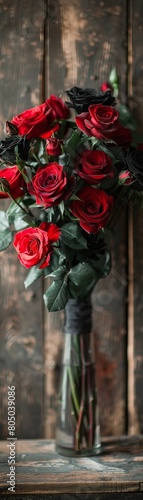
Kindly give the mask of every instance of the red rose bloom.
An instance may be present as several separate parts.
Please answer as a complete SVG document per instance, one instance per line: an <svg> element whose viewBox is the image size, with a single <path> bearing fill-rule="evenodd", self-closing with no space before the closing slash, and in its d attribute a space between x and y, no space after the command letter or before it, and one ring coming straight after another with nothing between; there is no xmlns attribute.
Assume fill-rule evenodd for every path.
<svg viewBox="0 0 143 500"><path fill-rule="evenodd" d="M90 136L94 136L100 139L112 140L116 142L118 146L127 147L131 142L132 138L131 131L128 129L123 127L118 121L119 114L117 110L111 106L99 105L90 105L89 108L89 112L85 113L82 113L76 117L76 123L79 128L85 133Z"/></svg>
<svg viewBox="0 0 143 500"><path fill-rule="evenodd" d="M123 148L129 148L127 147L131 144L132 138L131 130L122 126L120 123L117 123L115 129L109 133L109 135L108 139L111 140L111 139L116 142L117 145Z"/></svg>
<svg viewBox="0 0 143 500"><path fill-rule="evenodd" d="M47 99L46 103L50 105L48 106L52 109L53 113L55 119L64 119L68 118L68 117L70 113L68 106L63 102L61 98L56 97L55 95L51 95L49 99Z"/></svg>
<svg viewBox="0 0 143 500"><path fill-rule="evenodd" d="M7 122L8 124L8 129L10 132L10 125L12 124L17 127L17 135L27 135L28 139L40 137L43 138L51 137L52 133L59 129L59 124L52 124L55 118L55 114L49 105L48 100L45 103L27 110L20 114L14 117L11 122Z"/></svg>
<svg viewBox="0 0 143 500"><path fill-rule="evenodd" d="M48 155L55 156L60 156L58 155L62 154L62 145L61 147L62 141L59 140L55 138L50 138L50 139L46 141L46 150L48 154Z"/></svg>
<svg viewBox="0 0 143 500"><path fill-rule="evenodd" d="M31 182L27 186L29 192L36 197L36 203L42 205L46 208L59 204L63 200L67 185L67 179L66 174L62 166L55 162L48 164L44 167L39 167L36 173Z"/></svg>
<svg viewBox="0 0 143 500"><path fill-rule="evenodd" d="M70 208L73 215L79 219L79 224L86 232L91 233L95 233L106 225L108 219L110 215L113 205L114 201L113 197L105 193L103 190L90 187L87 186L81 189L77 194L81 201L75 200L71 202Z"/></svg>
<svg viewBox="0 0 143 500"><path fill-rule="evenodd" d="M30 227L23 230L19 232L15 235L13 244L18 254L18 257L21 264L27 268L40 264L39 268L41 269L47 266L49 267L51 254L53 250L52 244L58 240L60 236L60 229L54 224L45 223L41 223L39 227L37 228Z"/></svg>
<svg viewBox="0 0 143 500"><path fill-rule="evenodd" d="M76 117L76 123L79 128L85 133L90 136L94 136L100 139L106 138L108 137L109 139L109 134L114 128L119 116L119 114L117 110L111 106L107 106L98 104L99 105L93 105L89 106L88 111L87 113L82 113Z"/></svg>
<svg viewBox="0 0 143 500"><path fill-rule="evenodd" d="M9 191L11 196L15 199L20 197L24 195L24 193L23 189L25 185L23 178L16 165L15 166L7 167L1 170L0 171L0 198L5 198L9 197L9 193L7 192L3 192L2 190L2 186L5 185L8 190Z"/></svg>
<svg viewBox="0 0 143 500"><path fill-rule="evenodd" d="M82 178L87 182L91 184L97 184L102 181L105 177L111 178L114 176L114 172L111 170L112 164L111 158L105 153L99 150L87 150L82 153L81 154L76 164L75 172Z"/></svg>

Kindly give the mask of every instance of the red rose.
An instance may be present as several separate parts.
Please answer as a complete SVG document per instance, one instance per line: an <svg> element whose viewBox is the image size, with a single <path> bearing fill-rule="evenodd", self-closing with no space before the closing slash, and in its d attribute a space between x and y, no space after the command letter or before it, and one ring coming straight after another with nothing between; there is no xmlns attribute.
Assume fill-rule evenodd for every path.
<svg viewBox="0 0 143 500"><path fill-rule="evenodd" d="M28 139L40 137L42 138L51 137L52 133L59 129L59 124L52 124L55 118L55 114L49 105L48 100L45 103L27 110L20 114L14 117L11 122L7 122L7 127L10 134L10 125L12 124L17 127L17 135L27 135Z"/></svg>
<svg viewBox="0 0 143 500"><path fill-rule="evenodd" d="M18 257L22 265L28 268L40 264L39 268L41 269L47 266L49 267L51 254L53 250L52 244L58 240L60 236L60 229L54 224L45 223L41 223L39 227L37 228L30 227L23 230L19 232L15 235L13 244L18 254Z"/></svg>
<svg viewBox="0 0 143 500"><path fill-rule="evenodd" d="M105 177L111 178L114 176L114 172L111 170L112 164L111 158L105 153L99 150L87 150L82 153L81 154L76 164L75 172L82 178L87 182L93 184L97 184L102 181Z"/></svg>
<svg viewBox="0 0 143 500"><path fill-rule="evenodd" d="M76 117L76 123L79 128L85 133L90 136L94 136L100 139L112 140L116 142L118 146L127 147L131 142L132 138L131 131L128 129L123 127L118 121L119 114L117 110L111 106L99 105L90 105L89 108L89 112L85 113L82 113Z"/></svg>
<svg viewBox="0 0 143 500"><path fill-rule="evenodd" d="M58 155L62 154L62 141L59 140L55 138L50 138L50 139L46 141L46 150L48 154L48 155L55 156L60 156Z"/></svg>
<svg viewBox="0 0 143 500"><path fill-rule="evenodd" d="M76 123L79 128L85 133L90 136L94 136L100 139L109 138L110 135L114 129L114 128L119 116L119 114L117 110L111 106L107 106L98 104L99 105L93 105L89 106L88 111L90 111L86 113L82 113L76 117Z"/></svg>
<svg viewBox="0 0 143 500"><path fill-rule="evenodd" d="M77 200L72 201L70 206L71 210L75 217L79 218L79 224L86 232L91 233L95 233L106 225L106 223L110 215L113 205L114 201L113 197L105 193L103 190L90 187L87 186L81 189L77 194L81 201Z"/></svg>
<svg viewBox="0 0 143 500"><path fill-rule="evenodd" d="M55 119L64 119L68 118L69 114L70 114L69 109L66 104L62 101L62 99L55 96L56 95L51 95L50 97L46 102L50 105L48 106L52 109L54 116Z"/></svg>
<svg viewBox="0 0 143 500"><path fill-rule="evenodd" d="M46 208L59 204L61 200L63 200L67 185L67 179L66 174L62 166L55 162L49 164L44 167L39 167L37 171L31 182L27 186L29 192L36 197L36 203L42 205Z"/></svg>
<svg viewBox="0 0 143 500"><path fill-rule="evenodd" d="M107 138L107 139L115 141L117 145L123 148L128 148L132 140L132 137L131 130L122 126L120 123L117 123L115 129L109 133L109 135Z"/></svg>
<svg viewBox="0 0 143 500"><path fill-rule="evenodd" d="M9 197L9 192L13 199L15 199L21 197L24 193L23 189L25 184L23 178L16 165L13 166L4 168L5 169L0 170L0 198L5 198ZM2 187L2 186L6 186L7 192L3 192Z"/></svg>

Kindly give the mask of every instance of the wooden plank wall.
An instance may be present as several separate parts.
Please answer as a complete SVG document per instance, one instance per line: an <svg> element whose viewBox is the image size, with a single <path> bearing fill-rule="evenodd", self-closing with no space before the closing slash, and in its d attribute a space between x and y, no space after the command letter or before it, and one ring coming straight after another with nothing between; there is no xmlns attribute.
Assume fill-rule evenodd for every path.
<svg viewBox="0 0 143 500"><path fill-rule="evenodd" d="M133 398L131 395L131 410L129 416L129 427L132 433L139 432L143 433L143 213L139 210L134 212L133 217L133 295L134 299L133 302L134 306L133 315L133 353L132 357L133 361L132 365L133 379ZM132 53L132 88L130 88L131 96L130 104L138 126L139 133L143 133L143 50L143 16L142 18L143 8L142 1L135 2L132 0L130 7L130 21L132 32L132 43L131 47Z"/></svg>
<svg viewBox="0 0 143 500"><path fill-rule="evenodd" d="M0 356L1 360L0 397L1 404L0 415L0 432L1 438L7 436L7 389L9 385L16 385L16 421L17 437L29 437L33 438L43 434L43 396L44 386L43 363L43 318L42 283L38 282L26 293L23 284L27 272L18 262L12 247L8 251L0 254L0 273L1 277L0 284L0 339L1 347ZM4 120L20 112L24 109L38 104L41 100L42 78L42 66L44 39L44 30L45 8L44 2L22 0L22 2L9 0L0 2L1 16L1 49L0 92L0 106L1 133L2 133ZM0 209L3 205L0 199Z"/></svg>
<svg viewBox="0 0 143 500"><path fill-rule="evenodd" d="M142 87L142 1L137 0L136 5L130 0L106 1L96 0L75 0L71 3L67 0L35 0L9 1L0 0L1 25L0 114L1 135L4 120L25 109L41 102L53 92L65 98L65 90L74 85L99 87L102 81L107 80L111 67L116 66L120 77L120 93L123 103L129 98L129 103L137 117L140 129L143 121L143 112L141 106L143 92ZM142 273L142 215L123 212L117 226L116 235L112 244L112 271L109 277L98 284L93 293L93 327L95 342L95 357L97 365L97 377L100 407L101 431L103 435L142 432L143 426L142 370L143 364L143 349L141 340L142 328L142 298L143 294ZM11 384L16 386L16 420L17 437L24 438L53 437L55 432L56 410L56 396L62 338L63 313L48 313L42 303L43 284L40 280L25 292L23 283L26 272L18 263L15 253L12 248L0 254L0 339L1 344L0 359L1 378L0 383L0 439L7 437L7 386ZM128 244L127 233L130 239ZM0 202L0 208L4 205Z"/></svg>

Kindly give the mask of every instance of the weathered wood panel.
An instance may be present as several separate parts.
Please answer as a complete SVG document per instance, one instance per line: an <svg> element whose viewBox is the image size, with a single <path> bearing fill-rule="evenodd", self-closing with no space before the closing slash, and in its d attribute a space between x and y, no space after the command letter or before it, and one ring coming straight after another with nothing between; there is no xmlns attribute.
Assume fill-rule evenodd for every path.
<svg viewBox="0 0 143 500"><path fill-rule="evenodd" d="M133 291L134 321L133 344L133 359L132 359L134 383L134 395L132 408L131 423L132 432L143 432L143 211L134 209L133 220L133 243L134 247L133 254ZM130 12L131 16L132 38L132 83L130 104L138 125L138 129L139 133L143 133L143 83L143 36L142 13L143 6L141 1L136 2L131 2L131 8Z"/></svg>
<svg viewBox="0 0 143 500"><path fill-rule="evenodd" d="M120 94L123 102L126 98L126 77L127 69L126 52L127 34L126 30L127 22L127 1L121 1L115 2L75 0L70 3L66 0L61 0L56 3L57 7L56 15L47 19L47 29L45 69L45 87L46 97L53 93L65 97L64 91L74 85L80 86L99 87L102 82L108 78L109 73L113 66L117 66L117 70L120 76ZM126 288L126 217L124 212L120 218L116 231L116 236L112 245L112 254L113 266L111 276L97 286L93 294L93 328L95 335L95 354L97 361L97 377L101 415L101 431L103 435L122 433L126 428L126 304L125 300ZM46 395L46 412L45 431L47 437L54 436L54 430L56 414L55 386L56 370L58 370L59 348L61 341L61 334L63 315L50 313L45 318L45 345L47 364Z"/></svg>
<svg viewBox="0 0 143 500"><path fill-rule="evenodd" d="M29 494L40 495L45 494L49 495L49 500L54 500L54 494L58 495L57 500L63 499L64 500L82 499L105 500L114 499L133 500L138 499L138 495L142 494L143 488L142 464L143 462L143 439L141 435L132 440L122 437L121 440L116 439L103 441L103 453L98 456L75 458L69 458L60 456L56 453L54 442L46 440L34 440L26 441L18 440L16 444L17 455L16 464L16 486L15 490L16 494L21 494L21 497L27 494L29 499ZM1 494L9 494L6 475L8 471L7 456L8 458L7 442L0 443L1 456L0 477L0 490Z"/></svg>
<svg viewBox="0 0 143 500"><path fill-rule="evenodd" d="M42 313L43 309L42 298L42 285L39 281L30 289L26 291L24 287L24 282L27 272L17 261L17 255L12 247L8 250L0 254L0 341L1 345L0 358L0 368L1 372L0 385L0 438L7 437L7 391L9 385L15 385L16 397L16 436L25 438L41 436L43 428L43 325ZM1 40L0 92L1 96L0 108L1 132L3 128L3 122L7 119L27 108L39 104L41 100L42 67L43 47L43 32L45 13L45 1L28 1L8 0L5 2L0 0ZM1 199L0 208L4 205Z"/></svg>

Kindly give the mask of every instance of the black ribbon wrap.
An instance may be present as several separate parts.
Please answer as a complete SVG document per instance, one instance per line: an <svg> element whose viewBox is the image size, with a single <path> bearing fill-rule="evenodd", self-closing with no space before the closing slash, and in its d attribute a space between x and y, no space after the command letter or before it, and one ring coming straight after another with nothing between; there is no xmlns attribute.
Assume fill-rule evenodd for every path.
<svg viewBox="0 0 143 500"><path fill-rule="evenodd" d="M69 299L65 307L65 324L64 329L65 333L70 334L80 335L81 334L88 334L91 332L92 326L92 309L91 298L89 297L83 300L77 299Z"/></svg>

